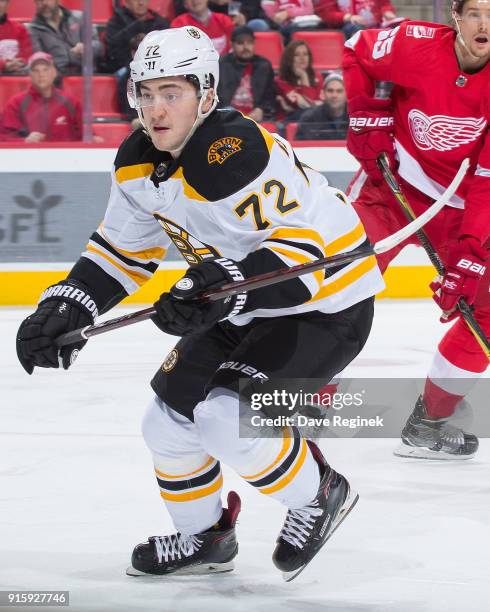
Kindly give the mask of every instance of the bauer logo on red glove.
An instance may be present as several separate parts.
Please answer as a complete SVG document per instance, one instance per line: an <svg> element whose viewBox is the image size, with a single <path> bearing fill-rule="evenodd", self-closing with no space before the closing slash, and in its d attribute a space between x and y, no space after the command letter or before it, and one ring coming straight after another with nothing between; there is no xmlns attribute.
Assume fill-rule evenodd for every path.
<svg viewBox="0 0 490 612"><path fill-rule="evenodd" d="M357 132L362 130L362 128L389 127L394 127L394 118L391 116L370 116L359 116L351 117L349 121L349 125L351 129Z"/></svg>
<svg viewBox="0 0 490 612"><path fill-rule="evenodd" d="M464 236L452 248L448 258L447 269L442 281L436 281L430 285L434 293L433 298L445 313L441 319L443 323L451 320L458 314L455 310L459 300L463 297L470 306L475 300L479 284L486 271L485 262L489 253L481 245L477 239L471 236Z"/></svg>

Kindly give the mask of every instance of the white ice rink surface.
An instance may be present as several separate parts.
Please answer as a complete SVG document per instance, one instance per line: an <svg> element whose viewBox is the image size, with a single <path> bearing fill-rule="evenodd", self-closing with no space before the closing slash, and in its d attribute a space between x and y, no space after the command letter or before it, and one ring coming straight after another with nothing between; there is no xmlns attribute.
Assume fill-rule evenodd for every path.
<svg viewBox="0 0 490 612"><path fill-rule="evenodd" d="M124 575L133 546L150 536L168 533L172 528L157 489L148 452L139 433L139 421L152 392L147 383L173 342L147 321L91 340L70 372L38 370L29 378L15 360L14 341L17 326L28 311L21 309L0 309L1 424L0 429L0 590L70 590L70 611L166 611L301 612L482 612L490 610L490 443L483 439L476 459L458 464L399 459L391 455L395 440L327 439L321 444L332 466L346 474L361 496L357 507L308 568L293 583L284 584L270 559L285 510L247 485L225 467L225 492L234 488L243 499L238 531L240 549L234 573L204 577L131 578ZM437 310L427 301L382 301L377 304L375 323L368 345L349 371L354 376L424 376L435 344L445 329L437 323ZM407 414L411 411L415 397L407 397Z"/></svg>

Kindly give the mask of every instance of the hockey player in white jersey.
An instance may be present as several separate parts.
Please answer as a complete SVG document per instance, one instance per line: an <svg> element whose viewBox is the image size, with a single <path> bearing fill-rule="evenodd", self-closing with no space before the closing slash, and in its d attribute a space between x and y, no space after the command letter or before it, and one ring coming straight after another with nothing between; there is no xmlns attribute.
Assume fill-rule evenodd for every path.
<svg viewBox="0 0 490 612"><path fill-rule="evenodd" d="M118 150L112 174L112 187L106 216L66 280L45 291L35 312L21 324L17 339L18 357L29 374L35 366L68 368L84 343L58 349L53 340L63 333L88 324L150 279L172 242L190 265L184 277L158 299L153 322L164 332L182 337L151 380L155 395L143 420L143 436L152 454L158 487L178 533L153 537L134 549L129 575L217 572L230 570L238 548L234 526L241 504L236 492L228 494L228 508L222 508L221 460L233 468L247 482L288 509L272 560L288 581L296 576L316 554L358 499L343 476L331 468L315 445L303 439L295 428L285 428L273 437L239 437L238 411L249 399L239 384L240 377L254 381L329 379L346 366L363 347L371 328L374 296L384 285L373 255L325 272L316 272L224 300L205 303L195 299L204 290L264 272L273 271L360 247L367 239L361 222L340 191L329 187L323 176L300 163L288 143L232 109L217 110L218 57L208 37L197 28L186 27L147 34L132 61L128 96L144 127L130 135Z"/></svg>

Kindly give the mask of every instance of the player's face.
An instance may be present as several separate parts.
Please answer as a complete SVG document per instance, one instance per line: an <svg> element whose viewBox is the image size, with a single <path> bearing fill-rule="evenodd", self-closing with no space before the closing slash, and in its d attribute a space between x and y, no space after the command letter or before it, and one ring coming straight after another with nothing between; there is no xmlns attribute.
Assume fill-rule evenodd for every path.
<svg viewBox="0 0 490 612"><path fill-rule="evenodd" d="M148 10L149 0L125 0L126 6L133 15L138 18L145 16Z"/></svg>
<svg viewBox="0 0 490 612"><path fill-rule="evenodd" d="M340 81L334 80L330 81L324 89L324 100L331 108L336 110L341 108L345 105L346 99L345 89L343 84Z"/></svg>
<svg viewBox="0 0 490 612"><path fill-rule="evenodd" d="M59 0L35 0L36 9L37 13L44 17L46 19L52 19L57 13L59 5Z"/></svg>
<svg viewBox="0 0 490 612"><path fill-rule="evenodd" d="M41 91L48 89L52 87L56 77L56 68L52 65L42 61L37 61L32 67L30 71L30 76L32 84Z"/></svg>
<svg viewBox="0 0 490 612"><path fill-rule="evenodd" d="M490 59L490 2L484 2L477 0L469 0L463 7L462 12L458 20L462 36L471 54L479 58L483 59L487 57Z"/></svg>
<svg viewBox="0 0 490 612"><path fill-rule="evenodd" d="M308 68L309 64L309 56L307 47L304 45L299 45L296 49L294 53L293 60L293 68L296 68L304 70Z"/></svg>
<svg viewBox="0 0 490 612"><path fill-rule="evenodd" d="M147 129L154 145L159 151L171 151L179 148L191 129L197 115L199 100L194 86L181 77L168 77L141 82L139 86L139 94L140 104ZM203 104L203 113L210 109L210 104Z"/></svg>
<svg viewBox="0 0 490 612"><path fill-rule="evenodd" d="M249 60L253 57L254 53L254 45L255 47L254 39L248 36L244 36L239 38L239 39L232 43L232 48L234 53L239 59L244 60Z"/></svg>

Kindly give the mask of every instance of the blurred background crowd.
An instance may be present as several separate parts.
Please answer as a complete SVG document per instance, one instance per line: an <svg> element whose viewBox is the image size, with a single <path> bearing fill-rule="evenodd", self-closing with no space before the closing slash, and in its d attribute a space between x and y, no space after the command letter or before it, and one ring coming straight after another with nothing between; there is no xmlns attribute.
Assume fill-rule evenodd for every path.
<svg viewBox="0 0 490 612"><path fill-rule="evenodd" d="M363 28L394 27L410 13L403 3L386 0L128 0L92 0L89 11L83 12L84 0L0 0L0 141L34 143L90 140L116 145L139 124L135 111L129 108L126 95L129 64L141 40L150 31L187 25L197 26L209 35L221 57L221 74L218 92L221 107L233 107L293 141L344 140L348 122L345 93L341 70L342 50L345 40Z"/></svg>

